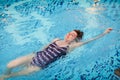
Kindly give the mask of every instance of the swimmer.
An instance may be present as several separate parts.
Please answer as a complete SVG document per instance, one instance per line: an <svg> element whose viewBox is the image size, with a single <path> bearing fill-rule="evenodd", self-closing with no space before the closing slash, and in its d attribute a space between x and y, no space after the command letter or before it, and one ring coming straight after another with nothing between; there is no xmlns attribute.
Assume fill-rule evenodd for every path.
<svg viewBox="0 0 120 80"><path fill-rule="evenodd" d="M99 4L97 3L101 0L94 0L94 5L93 6L95 7Z"/></svg>
<svg viewBox="0 0 120 80"><path fill-rule="evenodd" d="M94 0L94 2L93 6L90 7L85 9L88 13L94 14L98 14L102 11L106 9L101 6L98 6L98 4L100 0Z"/></svg>
<svg viewBox="0 0 120 80"><path fill-rule="evenodd" d="M70 4L77 5L80 3L76 0L70 0L72 1L68 2L68 6Z"/></svg>
<svg viewBox="0 0 120 80"><path fill-rule="evenodd" d="M53 62L55 61L64 55L65 55L74 49L78 47L88 43L92 41L100 38L112 31L112 28L109 28L107 29L102 33L98 35L97 36L92 38L85 41L81 41L82 38L84 33L82 31L78 30L74 30L66 34L63 40L62 40L58 38L54 39L50 44L40 51L36 52L36 54L31 53L31 54L21 57L18 58L9 62L7 65L7 69L5 74L3 74L0 78L0 80L2 80L12 77L24 75L27 75L33 72L35 72L45 68ZM24 65L23 69L19 71L13 72L12 70L17 67Z"/></svg>

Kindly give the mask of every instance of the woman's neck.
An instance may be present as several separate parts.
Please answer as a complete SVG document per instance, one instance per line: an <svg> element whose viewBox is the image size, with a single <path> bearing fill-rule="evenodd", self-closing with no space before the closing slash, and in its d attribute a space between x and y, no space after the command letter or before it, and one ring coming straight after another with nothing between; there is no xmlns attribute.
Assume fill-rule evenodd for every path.
<svg viewBox="0 0 120 80"><path fill-rule="evenodd" d="M67 40L63 40L65 43L70 44L71 42Z"/></svg>

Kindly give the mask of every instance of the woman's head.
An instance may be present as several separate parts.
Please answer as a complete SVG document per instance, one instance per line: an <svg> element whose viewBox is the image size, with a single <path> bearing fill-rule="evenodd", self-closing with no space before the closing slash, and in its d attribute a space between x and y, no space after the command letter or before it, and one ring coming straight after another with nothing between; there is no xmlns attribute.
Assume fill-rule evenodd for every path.
<svg viewBox="0 0 120 80"><path fill-rule="evenodd" d="M78 40L82 39L83 35L83 32L79 30L74 30L66 34L65 38L66 40L71 42L75 40L76 41L80 41Z"/></svg>
<svg viewBox="0 0 120 80"><path fill-rule="evenodd" d="M78 30L74 30L77 34L77 35L76 39L81 40L83 36L84 33L82 31Z"/></svg>

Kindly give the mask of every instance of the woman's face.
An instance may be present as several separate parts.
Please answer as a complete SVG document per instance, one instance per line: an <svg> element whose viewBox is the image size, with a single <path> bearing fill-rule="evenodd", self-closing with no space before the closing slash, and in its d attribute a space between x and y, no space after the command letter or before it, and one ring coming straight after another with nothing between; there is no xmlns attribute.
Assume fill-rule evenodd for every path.
<svg viewBox="0 0 120 80"><path fill-rule="evenodd" d="M70 42L76 39L77 35L78 34L74 31L70 31L72 32L67 33L65 37L65 40L70 41Z"/></svg>

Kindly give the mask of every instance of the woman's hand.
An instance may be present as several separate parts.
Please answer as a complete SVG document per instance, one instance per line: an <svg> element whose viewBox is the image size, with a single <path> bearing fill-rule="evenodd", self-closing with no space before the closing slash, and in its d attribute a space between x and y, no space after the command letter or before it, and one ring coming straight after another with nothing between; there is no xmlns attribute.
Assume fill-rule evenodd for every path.
<svg viewBox="0 0 120 80"><path fill-rule="evenodd" d="M113 30L112 28L108 28L103 32L106 34Z"/></svg>

